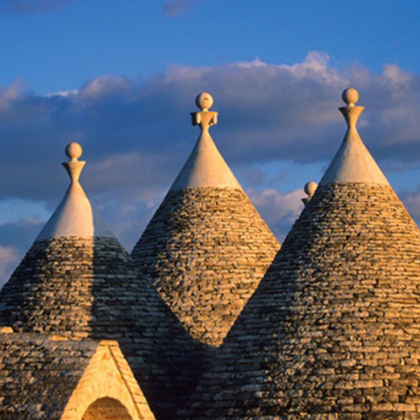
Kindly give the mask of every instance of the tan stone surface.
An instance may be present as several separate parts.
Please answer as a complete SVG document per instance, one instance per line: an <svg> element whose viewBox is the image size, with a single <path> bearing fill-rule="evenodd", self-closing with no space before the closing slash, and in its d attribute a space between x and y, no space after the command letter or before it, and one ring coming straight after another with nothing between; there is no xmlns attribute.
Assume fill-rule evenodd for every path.
<svg viewBox="0 0 420 420"><path fill-rule="evenodd" d="M191 403L190 411L181 413L183 419L395 419L420 418L420 234L418 228L390 187L386 185L348 183L320 186L305 208L286 239L272 266L235 324L218 353L215 365L203 378Z"/></svg>
<svg viewBox="0 0 420 420"><path fill-rule="evenodd" d="M97 349L66 406L60 420L103 420L113 419L124 420L123 415L129 420L154 420L155 418L135 378L116 341L108 341L102 340Z"/></svg>
<svg viewBox="0 0 420 420"><path fill-rule="evenodd" d="M117 402L128 414L127 420L154 420L144 396L118 346L116 341L70 340L57 340L47 335L24 333L0 333L0 361L1 365L0 386L0 419L5 420L33 420L37 419L86 420L84 415L90 405L101 399L108 401L108 407L102 405L102 417L97 416L95 420L110 419Z"/></svg>
<svg viewBox="0 0 420 420"><path fill-rule="evenodd" d="M214 346L220 345L247 301L256 288L279 248L279 244L244 192L238 189L206 187L208 188L189 188L178 191L170 191L152 219L132 253L143 277L153 284L192 337L203 343Z"/></svg>

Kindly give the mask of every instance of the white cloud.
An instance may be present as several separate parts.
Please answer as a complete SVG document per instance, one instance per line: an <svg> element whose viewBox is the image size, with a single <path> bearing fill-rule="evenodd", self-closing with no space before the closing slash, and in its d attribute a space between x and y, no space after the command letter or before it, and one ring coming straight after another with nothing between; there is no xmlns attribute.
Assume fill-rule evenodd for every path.
<svg viewBox="0 0 420 420"><path fill-rule="evenodd" d="M7 281L19 260L20 260L20 255L13 247L0 246L0 287Z"/></svg>
<svg viewBox="0 0 420 420"><path fill-rule="evenodd" d="M396 65L394 65L389 64L384 66L383 73L384 77L388 79L393 83L400 84L398 83L403 83L403 84L411 82L413 79L413 75L409 72L404 71L399 67Z"/></svg>
<svg viewBox="0 0 420 420"><path fill-rule="evenodd" d="M78 92L78 90L74 89L70 89L72 90L53 92L55 93L48 93L44 95L48 98L50 98L55 96L67 98L65 97L67 97L76 95Z"/></svg>
<svg viewBox="0 0 420 420"><path fill-rule="evenodd" d="M302 188L288 193L282 193L277 190L271 189L266 189L261 191L253 190L248 190L247 192L251 200L258 210L263 218L271 228L279 240L282 241L299 215L303 207L302 198L306 197Z"/></svg>
<svg viewBox="0 0 420 420"><path fill-rule="evenodd" d="M106 75L94 79L79 89L43 96L30 92L22 81L0 90L0 136L4 153L0 153L0 163L3 175L0 185L0 200L15 199L35 202L51 211L59 203L69 180L60 164L65 158L63 151L69 141L79 141L85 150L82 159L88 161L81 180L90 197L128 248L135 242L192 149L199 130L191 126L189 113L195 110L194 98L201 91L211 91L215 100L214 110L219 111L219 124L212 128L212 134L224 157L233 168L255 168L245 176L239 178L246 188L255 183L261 191L250 191L251 197L276 234L282 238L301 210L302 190L285 193L270 189L274 185L281 191L293 190L296 186L282 180L270 184L259 169L277 162L299 163L300 169L309 164L325 167L338 148L345 131L345 123L337 108L342 105L341 92L351 84L360 91L360 104L367 107L359 122L360 133L374 156L387 171L409 171L420 164L420 78L418 74L410 74L394 64L385 66L382 74L375 74L360 66L345 69L332 65L327 53L312 52L301 62L292 64L266 63L259 59L251 61L212 67L173 66L141 83L123 77ZM16 235L16 241L11 239L19 228L18 224L3 226L0 218L0 229L9 236L0 236L0 246L15 247L20 253L25 238L22 234ZM412 196L407 202L414 208L418 200ZM32 241L36 235L32 227L27 233Z"/></svg>

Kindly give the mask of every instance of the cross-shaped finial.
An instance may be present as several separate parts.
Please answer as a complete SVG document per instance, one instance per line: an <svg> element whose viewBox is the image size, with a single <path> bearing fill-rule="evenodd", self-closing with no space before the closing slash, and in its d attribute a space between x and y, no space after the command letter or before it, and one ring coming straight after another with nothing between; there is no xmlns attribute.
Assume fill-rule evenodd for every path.
<svg viewBox="0 0 420 420"><path fill-rule="evenodd" d="M201 109L201 112L191 113L192 119L192 124L200 126L200 127L203 132L207 132L210 126L217 124L217 120L218 112L210 111L209 110L213 104L213 98L208 92L204 92L199 94L196 98L195 102L198 108Z"/></svg>

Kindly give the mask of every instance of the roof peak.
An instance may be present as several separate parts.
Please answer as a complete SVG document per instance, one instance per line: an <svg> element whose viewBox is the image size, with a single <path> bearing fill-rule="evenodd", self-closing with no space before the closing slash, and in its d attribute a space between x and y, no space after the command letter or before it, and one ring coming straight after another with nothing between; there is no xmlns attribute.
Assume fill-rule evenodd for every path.
<svg viewBox="0 0 420 420"><path fill-rule="evenodd" d="M343 101L347 103L346 107L339 108L349 126L340 148L320 182L320 186L332 183L351 183L349 182L372 184L380 184L389 185L388 181L364 144L357 130L356 125L359 117L365 108L361 107L355 105L360 97L355 88L348 88L343 92L342 97Z"/></svg>
<svg viewBox="0 0 420 420"><path fill-rule="evenodd" d="M73 142L66 146L65 152L71 161L62 163L71 178L71 183L61 202L41 232L36 239L37 241L47 239L59 237L79 237L83 238L98 237L115 237L106 224L92 206L82 187L79 182L80 175L86 162L78 160L83 151L80 144Z"/></svg>
<svg viewBox="0 0 420 420"><path fill-rule="evenodd" d="M242 189L238 181L221 155L209 133L209 128L218 123L218 112L213 111L209 111L214 102L212 97L208 92L203 92L198 95L195 100L196 104L201 111L197 112L191 113L193 126L200 126L201 132L193 151L170 189L172 191L187 188L212 187Z"/></svg>

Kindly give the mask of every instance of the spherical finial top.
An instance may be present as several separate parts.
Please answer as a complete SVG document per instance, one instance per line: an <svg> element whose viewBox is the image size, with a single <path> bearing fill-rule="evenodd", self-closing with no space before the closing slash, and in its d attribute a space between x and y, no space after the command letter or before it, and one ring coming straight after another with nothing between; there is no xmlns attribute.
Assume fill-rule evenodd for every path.
<svg viewBox="0 0 420 420"><path fill-rule="evenodd" d="M312 197L314 194L318 186L318 184L312 181L305 184L304 189L305 193L310 197Z"/></svg>
<svg viewBox="0 0 420 420"><path fill-rule="evenodd" d="M77 160L82 154L83 150L80 144L79 144L75 142L72 142L68 144L65 150L66 155L72 160L70 161L77 161Z"/></svg>
<svg viewBox="0 0 420 420"><path fill-rule="evenodd" d="M196 98L195 102L198 108L202 110L203 111L208 111L212 106L214 102L212 97L209 93L205 92L201 92Z"/></svg>
<svg viewBox="0 0 420 420"><path fill-rule="evenodd" d="M347 89L342 93L342 98L345 103L350 107L354 107L355 105L359 99L359 95L356 89L355 89L351 87Z"/></svg>

